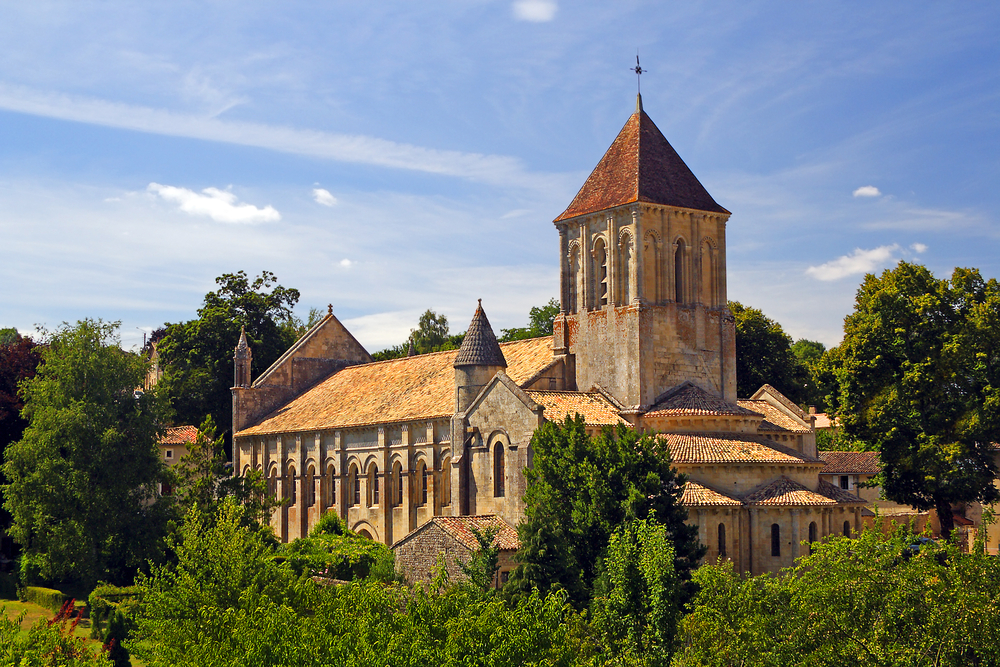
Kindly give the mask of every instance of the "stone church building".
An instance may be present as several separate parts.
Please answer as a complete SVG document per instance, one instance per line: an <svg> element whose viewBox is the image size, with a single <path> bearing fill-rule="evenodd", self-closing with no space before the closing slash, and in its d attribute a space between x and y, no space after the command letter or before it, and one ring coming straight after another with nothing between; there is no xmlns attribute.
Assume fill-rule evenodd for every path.
<svg viewBox="0 0 1000 667"><path fill-rule="evenodd" d="M821 479L812 418L767 384L746 400L736 397L735 323L727 305L726 226L730 213L713 199L644 111L638 97L637 108L568 207L558 217L561 309L550 337L498 344L481 303L474 313L461 349L376 362L330 311L261 376L250 378L251 350L242 336L236 351L234 402L234 471L261 470L274 494L289 499L271 521L283 542L305 535L324 512L337 512L353 530L393 546L435 517L497 516L513 527L523 518L524 468L532 466L531 435L542 423L580 414L591 431L619 423L662 434L678 470L689 477L681 499L711 559L730 558L740 570L758 573L786 567L807 548L799 543L861 530L863 500Z"/></svg>

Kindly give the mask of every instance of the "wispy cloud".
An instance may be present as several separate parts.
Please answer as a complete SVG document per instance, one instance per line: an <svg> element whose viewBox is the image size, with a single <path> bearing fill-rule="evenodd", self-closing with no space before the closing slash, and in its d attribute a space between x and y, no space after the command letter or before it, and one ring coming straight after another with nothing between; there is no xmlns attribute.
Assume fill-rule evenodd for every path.
<svg viewBox="0 0 1000 667"><path fill-rule="evenodd" d="M477 182L534 189L552 189L555 177L528 173L518 158L427 148L368 136L341 134L248 122L232 121L58 93L46 93L25 87L0 83L0 109L40 116L145 132L257 147L293 154L458 177Z"/></svg>
<svg viewBox="0 0 1000 667"><path fill-rule="evenodd" d="M822 281L833 281L849 276L870 273L880 266L896 261L894 255L900 248L898 244L890 244L867 250L859 248L849 254L818 266L807 267L806 274Z"/></svg>
<svg viewBox="0 0 1000 667"><path fill-rule="evenodd" d="M281 219L280 213L270 205L261 208L245 203L238 203L236 195L231 192L209 187L198 193L186 188L163 185L154 182L148 185L147 190L167 201L178 204L181 211L193 215L207 216L219 222L232 223L250 223L273 222Z"/></svg>
<svg viewBox="0 0 1000 667"><path fill-rule="evenodd" d="M881 196L882 192L876 187L871 185L867 185L858 188L853 191L853 196L857 198L872 198Z"/></svg>
<svg viewBox="0 0 1000 667"><path fill-rule="evenodd" d="M915 253L921 254L925 252L928 248L927 244L919 243L913 243L910 247Z"/></svg>
<svg viewBox="0 0 1000 667"><path fill-rule="evenodd" d="M533 22L547 22L553 20L558 8L557 3L553 0L514 0L512 8L515 17L519 20Z"/></svg>
<svg viewBox="0 0 1000 667"><path fill-rule="evenodd" d="M337 203L337 199L327 190L322 188L316 188L311 191L315 202L324 206L331 207Z"/></svg>

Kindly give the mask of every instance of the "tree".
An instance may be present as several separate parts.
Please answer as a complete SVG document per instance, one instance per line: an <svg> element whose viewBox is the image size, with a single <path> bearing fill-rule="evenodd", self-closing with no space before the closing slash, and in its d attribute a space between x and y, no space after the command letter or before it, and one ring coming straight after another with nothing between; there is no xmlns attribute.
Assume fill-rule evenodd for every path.
<svg viewBox="0 0 1000 667"><path fill-rule="evenodd" d="M845 320L845 336L840 348L841 358L836 373L840 389L838 417L848 435L873 444L880 452L882 471L876 479L889 499L924 510L935 508L945 537L953 530L952 504L967 502L995 502L1000 496L993 482L997 474L992 443L1000 441L1000 286L995 279L984 281L976 269L956 269L950 281L936 278L923 266L900 262L894 269L866 276L857 294L854 311Z"/></svg>
<svg viewBox="0 0 1000 667"><path fill-rule="evenodd" d="M499 528L489 528L483 531L472 526L471 531L478 544L478 549L473 553L468 562L460 564L461 570L472 586L484 592L489 590L493 587L499 567L499 547L495 546L494 541L496 536L499 532Z"/></svg>
<svg viewBox="0 0 1000 667"><path fill-rule="evenodd" d="M804 396L803 387L808 373L791 349L792 340L783 330L781 325L767 317L758 309L744 306L740 303L730 301L729 306L735 317L737 396L749 397L764 384L770 384L794 402L800 402Z"/></svg>
<svg viewBox="0 0 1000 667"><path fill-rule="evenodd" d="M408 340L398 345L376 352L372 356L375 361L382 361L404 357L409 354L411 343L416 354L423 354L434 352L459 349L464 338L464 332L454 335L450 335L447 317L428 308L420 317L417 328L411 330Z"/></svg>
<svg viewBox="0 0 1000 667"><path fill-rule="evenodd" d="M28 424L21 439L7 448L4 472L9 482L3 487L5 506L13 518L11 534L22 547L22 573L34 570L46 580L74 580L88 585L102 579L118 582L130 580L137 569L156 555L165 524L164 506L155 500L155 486L164 473L157 446L161 430L162 405L152 393L133 393L145 377L147 365L142 357L119 348L118 324L85 319L73 326L65 324L47 337L38 374L21 384Z"/></svg>
<svg viewBox="0 0 1000 667"><path fill-rule="evenodd" d="M37 344L29 338L20 336L15 329L2 329L0 334L0 463L2 463L4 453L8 445L20 439L28 422L21 414L24 404L18 389L20 383L34 376L41 359L41 352ZM9 525L10 515L0 507L0 529ZM0 493L0 505L4 498Z"/></svg>
<svg viewBox="0 0 1000 667"><path fill-rule="evenodd" d="M532 307L529 312L529 326L520 328L502 329L499 341L504 342L533 338L552 335L554 318L560 313L560 303L553 297L544 307Z"/></svg>
<svg viewBox="0 0 1000 667"><path fill-rule="evenodd" d="M624 426L606 430L595 438L586 433L582 417L568 418L564 424L544 423L532 436L533 466L525 471L528 483L525 499L525 520L517 527L522 547L518 555L521 564L514 574L511 591L516 594L537 586L542 591L565 590L574 605L582 609L590 604L612 533L625 521L649 519L663 526L675 550L674 566L682 585L690 579L690 573L706 550L697 542L697 528L686 524L687 512L679 503L684 477L671 467L669 453L654 435L639 433Z"/></svg>
<svg viewBox="0 0 1000 667"><path fill-rule="evenodd" d="M208 414L227 432L232 421L232 403L231 388L234 375L234 350L239 339L240 329L244 328L253 353L251 374L255 377L264 371L296 341L298 329L293 316L293 309L299 298L298 290L281 287L273 273L264 271L251 281L243 270L215 278L219 288L207 294L195 320L167 325L167 332L157 347L165 372L158 386L173 406L175 423L200 424Z"/></svg>

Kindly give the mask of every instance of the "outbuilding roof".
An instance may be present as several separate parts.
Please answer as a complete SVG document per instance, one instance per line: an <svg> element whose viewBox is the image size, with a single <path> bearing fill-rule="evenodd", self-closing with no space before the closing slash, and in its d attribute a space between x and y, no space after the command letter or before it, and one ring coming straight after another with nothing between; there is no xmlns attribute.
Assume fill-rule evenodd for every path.
<svg viewBox="0 0 1000 667"><path fill-rule="evenodd" d="M863 474L874 475L879 473L881 468L878 452L821 451L817 453L826 464L820 472L824 474Z"/></svg>
<svg viewBox="0 0 1000 667"><path fill-rule="evenodd" d="M183 425L181 426L167 428L164 434L159 441L159 445L186 445L196 442L198 431L197 427L190 425Z"/></svg>

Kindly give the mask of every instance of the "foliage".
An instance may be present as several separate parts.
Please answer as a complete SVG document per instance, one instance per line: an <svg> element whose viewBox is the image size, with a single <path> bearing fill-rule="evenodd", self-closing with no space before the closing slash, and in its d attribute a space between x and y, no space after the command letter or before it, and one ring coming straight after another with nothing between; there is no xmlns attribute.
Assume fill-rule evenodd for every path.
<svg viewBox="0 0 1000 667"><path fill-rule="evenodd" d="M23 617L8 618L0 607L0 667L75 667L108 666L112 664L103 653L94 653L86 644L84 639L74 637L73 632L79 619L77 616L71 617L65 611L50 621L40 620L26 633L21 632L20 626Z"/></svg>
<svg viewBox="0 0 1000 667"><path fill-rule="evenodd" d="M32 586L27 586L22 589L21 596L25 602L29 602L40 606L54 612L58 612L63 606L68 597L61 591L49 588Z"/></svg>
<svg viewBox="0 0 1000 667"><path fill-rule="evenodd" d="M317 576L348 581L367 578L388 582L397 580L393 552L385 545L363 537L349 530L334 513L327 513L320 520L307 538L300 538L279 547L274 561L288 565L296 575Z"/></svg>
<svg viewBox="0 0 1000 667"><path fill-rule="evenodd" d="M88 586L102 577L114 581L130 581L138 567L157 556L166 519L163 504L155 501L154 487L164 473L156 444L160 435L162 406L151 393L133 395L133 388L141 386L148 364L138 355L126 352L118 346L118 324L86 319L72 326L66 324L48 336L37 375L23 383L24 413L29 422L21 440L7 447L4 472L9 482L3 488L6 507L14 518L10 533L22 547L23 572L35 571L47 580L76 580Z"/></svg>
<svg viewBox="0 0 1000 667"><path fill-rule="evenodd" d="M218 290L207 293L195 320L167 325L166 334L157 346L164 372L157 386L169 400L175 412L175 423L200 424L208 414L227 431L232 421L232 398L230 390L234 376L234 352L243 326L253 355L251 373L254 378L264 371L296 341L298 329L293 320L293 309L299 298L299 290L282 287L273 273L264 270L252 282L244 271L217 277Z"/></svg>
<svg viewBox="0 0 1000 667"><path fill-rule="evenodd" d="M660 666L668 666L673 651L680 613L680 589L674 566L674 549L668 538L666 529L651 515L650 519L630 521L616 530L611 536L603 574L593 604L593 623L612 664Z"/></svg>
<svg viewBox="0 0 1000 667"><path fill-rule="evenodd" d="M951 280L935 278L925 267L903 262L879 276L867 275L857 294L854 312L845 319L845 333L836 375L840 388L839 418L847 435L872 443L880 452L883 469L877 480L889 499L924 510L936 508L944 536L952 530L952 503L977 501L987 503L1000 499L993 481L997 473L991 443L1000 441L1000 286L995 279L984 281L976 269L955 269Z"/></svg>
<svg viewBox="0 0 1000 667"><path fill-rule="evenodd" d="M535 431L530 444L534 452L533 467L525 471L528 483L525 499L525 521L517 527L522 547L517 557L521 563L508 585L515 595L536 586L543 591L565 590L572 604L582 609L590 603L611 536L616 527L629 520L650 519L663 526L675 549L675 570L680 581L687 582L693 569L706 550L697 542L697 528L686 524L687 512L679 503L684 478L672 468L668 452L653 434L642 435L623 425L592 438L586 432L582 416L562 424L546 423ZM684 585L684 595L689 595L690 588Z"/></svg>
<svg viewBox="0 0 1000 667"><path fill-rule="evenodd" d="M19 383L34 376L41 359L41 351L37 344L29 338L20 336L15 329L1 329L0 334L0 463L8 445L20 439L27 424L21 414L24 404L18 390ZM9 525L10 515L0 507L0 529ZM0 494L0 505L4 499Z"/></svg>
<svg viewBox="0 0 1000 667"><path fill-rule="evenodd" d="M119 587L108 585L100 585L88 596L88 605L91 624L91 638L98 639L107 647L108 656L117 667L127 667L131 664L130 655L124 644L129 639L134 628L134 617L140 591L135 587Z"/></svg>
<svg viewBox="0 0 1000 667"><path fill-rule="evenodd" d="M174 481L174 500L183 514L195 509L207 516L214 516L220 503L227 497L232 497L245 507L244 519L258 525L267 525L273 512L282 502L275 499L267 492L267 483L260 471L250 470L243 475L233 475L222 436L217 436L214 422L210 414L205 419L198 431L195 442L187 445L188 451L170 471Z"/></svg>
<svg viewBox="0 0 1000 667"><path fill-rule="evenodd" d="M501 329L501 335L498 339L499 342L506 342L552 335L554 318L560 313L560 303L554 297L543 307L532 307L529 312L529 325L525 327L508 329Z"/></svg>
<svg viewBox="0 0 1000 667"><path fill-rule="evenodd" d="M730 301L729 306L735 318L737 396L750 397L764 384L770 384L794 402L798 403L804 400L808 371L792 350L792 340L777 322L767 317L758 309L745 306L738 302Z"/></svg>
<svg viewBox="0 0 1000 667"><path fill-rule="evenodd" d="M818 666L851 664L863 666L1000 664L1000 647L994 639L1000 631L1000 617L995 613L1000 597L1000 561L983 553L981 541L971 554L962 554L954 544L929 542L915 548L916 537L901 530L890 538L870 529L856 539L837 537L826 543L815 543L813 554L801 559L795 568L778 575L742 578L727 564L703 566L694 576L701 587L691 614L682 621L684 648L675 664L712 666L809 664Z"/></svg>
<svg viewBox="0 0 1000 667"><path fill-rule="evenodd" d="M409 338L401 344L376 352L372 356L375 361L383 361L407 356L412 342L415 354L423 354L434 352L459 349L464 338L464 332L454 335L450 335L447 317L432 310L428 309L420 316L417 329L411 329Z"/></svg>
<svg viewBox="0 0 1000 667"><path fill-rule="evenodd" d="M492 528L482 531L473 526L471 532L477 541L478 547L468 562L460 564L461 570L471 585L479 590L486 591L493 588L499 568L499 549L494 543L496 536L499 532L499 528Z"/></svg>
<svg viewBox="0 0 1000 667"><path fill-rule="evenodd" d="M826 395L829 389L821 376L822 370L821 362L827 350L822 342L799 339L791 346L791 350L804 372L804 383L802 389L801 401L810 406L815 406L821 413L827 409Z"/></svg>

